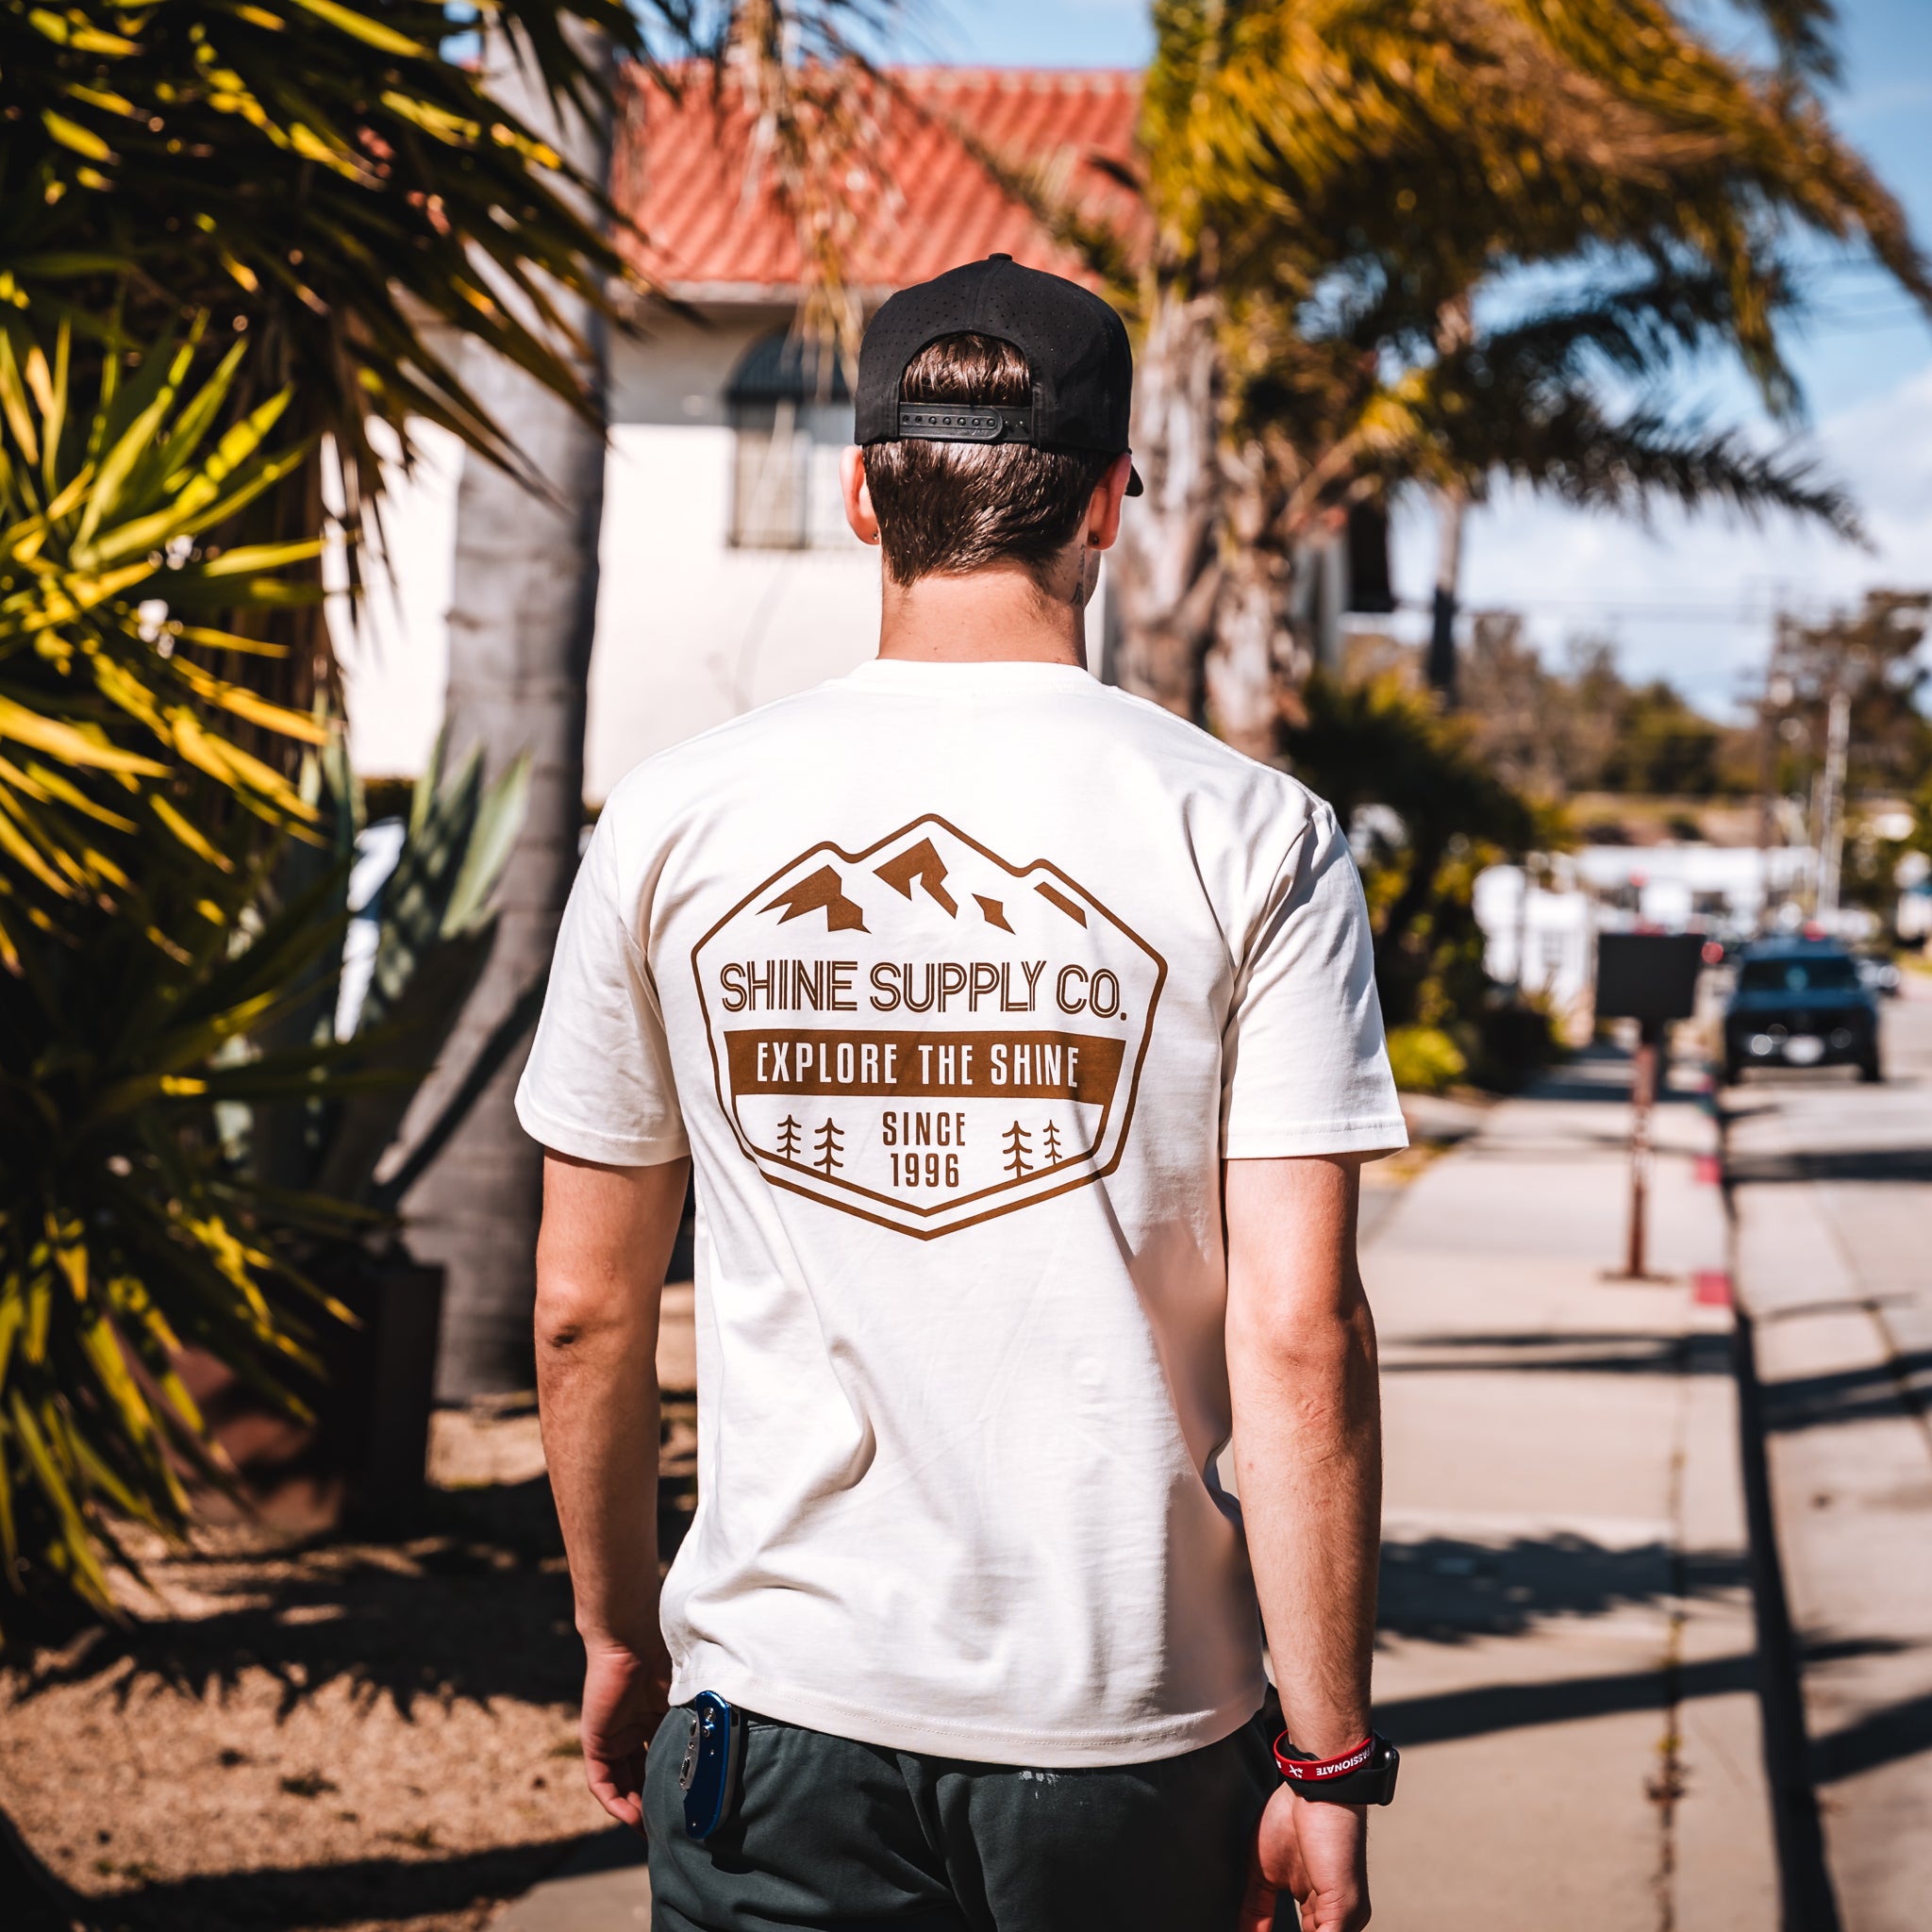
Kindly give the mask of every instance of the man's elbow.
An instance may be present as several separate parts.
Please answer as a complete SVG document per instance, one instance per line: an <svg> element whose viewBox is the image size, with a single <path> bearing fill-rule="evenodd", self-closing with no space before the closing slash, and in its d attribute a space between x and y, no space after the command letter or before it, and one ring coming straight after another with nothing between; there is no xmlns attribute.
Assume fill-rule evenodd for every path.
<svg viewBox="0 0 1932 1932"><path fill-rule="evenodd" d="M541 1359L564 1360L579 1357L636 1326L636 1311L625 1306L625 1297L614 1297L608 1290L557 1272L540 1270L534 1319L535 1342Z"/></svg>
<svg viewBox="0 0 1932 1932"><path fill-rule="evenodd" d="M1374 1320L1365 1295L1357 1291L1342 1297L1337 1304L1313 1310L1274 1299L1235 1297L1230 1303L1226 1324L1226 1344L1230 1363L1248 1363L1286 1376L1325 1378L1375 1373L1376 1354Z"/></svg>

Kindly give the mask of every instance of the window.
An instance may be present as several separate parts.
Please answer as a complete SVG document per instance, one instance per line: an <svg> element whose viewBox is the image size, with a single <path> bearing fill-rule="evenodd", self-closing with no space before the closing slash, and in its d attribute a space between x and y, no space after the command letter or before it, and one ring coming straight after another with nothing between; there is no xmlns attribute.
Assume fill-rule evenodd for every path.
<svg viewBox="0 0 1932 1932"><path fill-rule="evenodd" d="M786 333L775 333L756 343L738 367L726 395L734 437L730 541L736 548L795 549L841 546L854 541L844 519L839 481L840 452L853 440L854 413L844 374L836 358Z"/></svg>
<svg viewBox="0 0 1932 1932"><path fill-rule="evenodd" d="M1820 954L1798 959L1759 958L1744 962L1739 978L1740 991L1756 992L1783 991L1801 993L1809 991L1851 991L1860 984L1854 960L1844 956Z"/></svg>

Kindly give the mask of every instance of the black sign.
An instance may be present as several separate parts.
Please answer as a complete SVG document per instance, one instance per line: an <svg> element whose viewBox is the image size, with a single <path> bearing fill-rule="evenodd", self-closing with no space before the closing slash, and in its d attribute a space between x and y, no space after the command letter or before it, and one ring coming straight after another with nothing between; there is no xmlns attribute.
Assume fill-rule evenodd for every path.
<svg viewBox="0 0 1932 1932"><path fill-rule="evenodd" d="M1702 962L1703 936L1696 934L1603 933L1599 935L1595 1008L1597 1019L1630 1018L1652 1023L1687 1019L1693 1014L1696 984Z"/></svg>

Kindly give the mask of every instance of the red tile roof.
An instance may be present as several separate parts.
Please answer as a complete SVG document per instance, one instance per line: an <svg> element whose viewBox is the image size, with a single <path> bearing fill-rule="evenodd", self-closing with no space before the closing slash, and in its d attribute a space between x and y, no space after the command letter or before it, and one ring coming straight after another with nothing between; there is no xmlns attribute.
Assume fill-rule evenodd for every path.
<svg viewBox="0 0 1932 1932"><path fill-rule="evenodd" d="M1145 232L1145 208L1135 192L1096 162L1133 167L1140 80L1133 72L928 69L892 70L847 184L860 216L848 249L847 279L867 291L884 292L1000 250L1025 263L1091 280L1079 262L996 182L958 130L1006 168L1046 169L1055 192L1089 219L1103 220L1129 238ZM767 166L754 167L751 119L728 78L719 94L705 73L688 74L679 98L641 79L629 99L614 170L616 196L648 238L628 250L649 277L688 300L791 300L800 280L801 258L791 219L778 204Z"/></svg>

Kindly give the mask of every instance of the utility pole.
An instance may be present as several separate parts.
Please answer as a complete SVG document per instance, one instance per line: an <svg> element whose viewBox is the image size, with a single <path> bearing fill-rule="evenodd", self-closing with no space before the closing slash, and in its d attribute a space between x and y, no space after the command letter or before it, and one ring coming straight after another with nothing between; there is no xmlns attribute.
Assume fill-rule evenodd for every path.
<svg viewBox="0 0 1932 1932"><path fill-rule="evenodd" d="M1776 741L1774 700L1775 652L1768 662L1765 689L1759 707L1759 785L1757 839L1761 872L1761 891L1756 930L1760 937L1771 929L1773 922L1774 881L1774 840L1776 832L1774 796L1776 758Z"/></svg>
<svg viewBox="0 0 1932 1932"><path fill-rule="evenodd" d="M1829 699L1826 751L1818 815L1818 870L1817 910L1821 919L1834 918L1839 908L1843 839L1843 798L1847 769L1851 700L1841 682L1835 685Z"/></svg>

